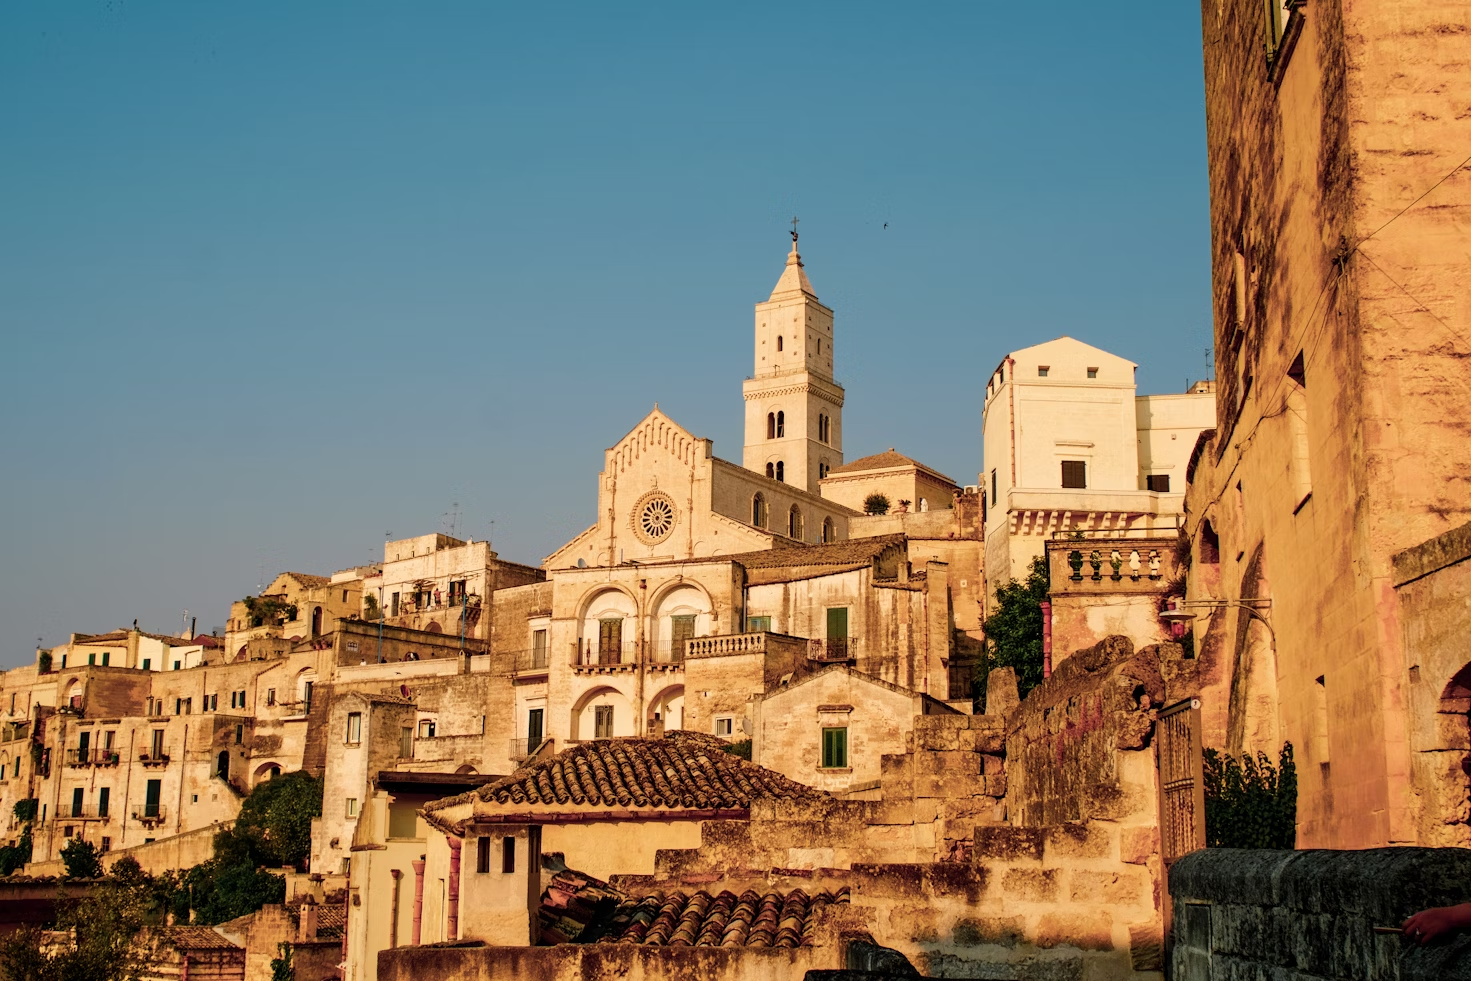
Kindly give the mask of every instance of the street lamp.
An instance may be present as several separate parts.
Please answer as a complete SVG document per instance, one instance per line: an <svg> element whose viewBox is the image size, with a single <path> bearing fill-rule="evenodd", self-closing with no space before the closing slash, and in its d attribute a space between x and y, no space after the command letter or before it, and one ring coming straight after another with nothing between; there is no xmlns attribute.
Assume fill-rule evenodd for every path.
<svg viewBox="0 0 1471 981"><path fill-rule="evenodd" d="M1270 598L1244 598L1235 600L1226 599L1216 600L1172 600L1170 607L1160 614L1160 619L1172 623L1186 624L1195 619L1197 615L1188 611L1194 609L1214 610L1235 608L1241 609L1264 625L1272 639L1274 646L1276 642L1275 633L1267 616L1273 606Z"/></svg>

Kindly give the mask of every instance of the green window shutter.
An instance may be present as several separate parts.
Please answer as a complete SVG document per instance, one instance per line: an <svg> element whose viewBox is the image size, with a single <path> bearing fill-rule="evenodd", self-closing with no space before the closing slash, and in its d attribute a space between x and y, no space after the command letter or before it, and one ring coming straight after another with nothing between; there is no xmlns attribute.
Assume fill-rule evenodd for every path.
<svg viewBox="0 0 1471 981"><path fill-rule="evenodd" d="M832 608L827 610L827 640L846 640L848 636L848 608Z"/></svg>
<svg viewBox="0 0 1471 981"><path fill-rule="evenodd" d="M771 629L771 616L752 616L747 618L747 632L769 632Z"/></svg>
<svg viewBox="0 0 1471 981"><path fill-rule="evenodd" d="M847 727L825 727L822 731L822 768L847 768Z"/></svg>

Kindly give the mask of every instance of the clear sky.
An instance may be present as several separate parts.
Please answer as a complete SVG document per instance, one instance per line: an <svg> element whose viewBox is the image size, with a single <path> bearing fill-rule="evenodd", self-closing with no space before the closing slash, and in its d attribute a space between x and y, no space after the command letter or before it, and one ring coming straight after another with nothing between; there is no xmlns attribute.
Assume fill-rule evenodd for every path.
<svg viewBox="0 0 1471 981"><path fill-rule="evenodd" d="M849 459L894 446L966 484L977 480L984 380L1007 351L1066 333L1138 362L1140 393L1177 391L1208 372L1209 262L1199 10L1193 3L911 4L167 3L10 0L0 15L0 666L30 660L36 644L127 625L178 633L186 609L204 631L225 622L228 605L283 570L323 573L381 558L383 539L439 531L492 540L503 557L535 563L593 521L601 454L657 403L726 458L740 461L743 377L751 371L752 308L777 281L797 213L806 268L821 300L836 310L836 376L847 388L844 450Z"/></svg>

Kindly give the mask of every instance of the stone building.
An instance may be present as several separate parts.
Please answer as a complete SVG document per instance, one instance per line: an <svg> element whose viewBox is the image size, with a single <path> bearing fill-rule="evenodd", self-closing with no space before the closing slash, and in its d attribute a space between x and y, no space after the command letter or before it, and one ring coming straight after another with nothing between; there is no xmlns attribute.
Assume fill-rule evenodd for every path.
<svg viewBox="0 0 1471 981"><path fill-rule="evenodd" d="M385 543L383 565L365 575L362 619L371 621L383 618L388 624L482 641L489 638L490 625L489 605L498 590L544 579L542 570L500 559L487 542L465 542L440 533Z"/></svg>
<svg viewBox="0 0 1471 981"><path fill-rule="evenodd" d="M1183 509L1186 465L1199 433L1214 422L1215 397L1208 383L1178 395L1136 396L1133 363L1067 336L1007 354L988 380L983 413L986 508L986 578L993 596L996 585L1011 579L1024 579L1050 537L1077 533L1107 537L1126 535L1175 537Z"/></svg>
<svg viewBox="0 0 1471 981"><path fill-rule="evenodd" d="M1464 113L1471 87L1471 67L1464 58L1464 7L1444 0L1305 4L1205 5L1203 11L1217 393L1215 428L1199 442L1189 464L1190 601L1199 604L1193 628L1201 665L1207 746L1274 753L1289 740L1298 760L1298 846L1344 848L1435 842L1443 832L1424 810L1445 773L1419 756L1458 667L1438 660L1435 675L1408 649L1394 556L1450 531L1471 517L1471 463L1459 452L1471 415L1465 395L1471 372L1464 326L1471 321L1471 261L1464 246L1471 183L1464 178Z"/></svg>

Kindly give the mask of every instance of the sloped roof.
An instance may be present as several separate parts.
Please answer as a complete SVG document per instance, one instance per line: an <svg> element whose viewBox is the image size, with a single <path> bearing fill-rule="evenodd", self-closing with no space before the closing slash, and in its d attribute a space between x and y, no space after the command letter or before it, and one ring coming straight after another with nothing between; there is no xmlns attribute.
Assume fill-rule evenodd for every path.
<svg viewBox="0 0 1471 981"><path fill-rule="evenodd" d="M341 939L345 925L345 906L341 904L316 904L317 920L316 940ZM299 903L287 907L292 918L298 925L303 911L308 904Z"/></svg>
<svg viewBox="0 0 1471 981"><path fill-rule="evenodd" d="M81 637L75 642L75 646L90 645L108 646L125 643L131 631L125 629L121 629L102 634ZM171 646L196 646L204 643L203 639L181 637L170 635L158 634L145 631L137 631L141 636L156 640Z"/></svg>
<svg viewBox="0 0 1471 981"><path fill-rule="evenodd" d="M163 938L175 947L192 950L205 949L223 949L244 950L240 946L232 942L213 928L206 926L176 926L163 929Z"/></svg>
<svg viewBox="0 0 1471 981"><path fill-rule="evenodd" d="M331 577L295 572L286 572L281 574L292 579L293 579L303 586L309 588L315 588L325 586L331 583Z"/></svg>
<svg viewBox="0 0 1471 981"><path fill-rule="evenodd" d="M877 470L912 466L943 479L951 484L955 483L952 478L918 461L899 453L892 447L879 453L870 455L829 470L829 475L837 475Z"/></svg>
<svg viewBox="0 0 1471 981"><path fill-rule="evenodd" d="M772 299L782 295L800 291L816 298L815 292L805 272L803 263L797 249L797 244L794 240L783 271L771 294Z"/></svg>
<svg viewBox="0 0 1471 981"><path fill-rule="evenodd" d="M726 743L711 736L676 729L662 738L631 737L595 740L583 743L532 764L503 779L472 792L479 801L508 805L583 805L626 808L740 809L759 799L815 800L827 795L723 750Z"/></svg>
<svg viewBox="0 0 1471 981"><path fill-rule="evenodd" d="M630 898L608 883L575 870L561 869L551 880L538 908L539 944L552 945L569 942L663 946L790 948L811 945L820 910L849 903L849 889L845 885L835 892L823 891L809 897L804 890L757 892L751 888L738 895L728 889L712 895L709 891L658 893Z"/></svg>
<svg viewBox="0 0 1471 981"><path fill-rule="evenodd" d="M821 566L866 565L892 546L903 544L907 538L902 534L890 534L823 544L805 545L781 541L771 549L715 557L737 562L748 569L788 568L798 566Z"/></svg>

